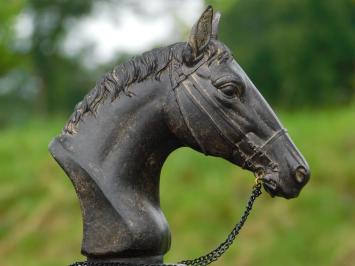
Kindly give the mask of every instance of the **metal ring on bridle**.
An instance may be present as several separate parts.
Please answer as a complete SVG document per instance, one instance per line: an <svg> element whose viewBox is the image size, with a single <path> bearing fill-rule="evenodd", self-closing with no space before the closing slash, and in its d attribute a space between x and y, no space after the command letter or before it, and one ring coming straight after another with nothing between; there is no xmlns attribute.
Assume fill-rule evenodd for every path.
<svg viewBox="0 0 355 266"><path fill-rule="evenodd" d="M260 177L256 177L255 180L255 186L259 184L262 184L263 181L261 175Z"/></svg>

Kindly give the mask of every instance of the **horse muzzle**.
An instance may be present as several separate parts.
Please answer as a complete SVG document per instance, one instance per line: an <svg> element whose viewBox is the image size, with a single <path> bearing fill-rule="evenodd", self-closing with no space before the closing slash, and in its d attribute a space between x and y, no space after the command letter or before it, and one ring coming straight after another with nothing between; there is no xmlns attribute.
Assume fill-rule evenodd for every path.
<svg viewBox="0 0 355 266"><path fill-rule="evenodd" d="M273 197L276 196L283 197L287 199L294 198L298 196L302 188L306 185L309 180L310 176L310 171L307 165L300 165L293 170L294 171L289 171L289 175L284 175L280 172L276 172L268 173L261 177L259 177L263 184L264 189Z"/></svg>

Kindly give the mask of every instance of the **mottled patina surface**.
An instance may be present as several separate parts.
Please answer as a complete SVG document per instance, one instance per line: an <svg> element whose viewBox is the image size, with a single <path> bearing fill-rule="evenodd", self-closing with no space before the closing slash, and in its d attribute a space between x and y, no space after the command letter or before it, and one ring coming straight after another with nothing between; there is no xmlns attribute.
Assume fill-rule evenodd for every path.
<svg viewBox="0 0 355 266"><path fill-rule="evenodd" d="M72 181L81 204L84 231L82 253L91 261L118 261L136 263L160 263L170 246L170 234L167 222L160 208L159 193L159 181L161 168L168 155L179 147L187 146L205 154L223 158L254 173L263 180L264 187L270 194L290 198L297 196L310 177L308 165L269 106L237 62L227 47L217 39L218 24L220 15L208 7L193 27L188 41L149 51L118 66L104 76L76 107L62 133L52 141L49 148L51 153Z"/></svg>

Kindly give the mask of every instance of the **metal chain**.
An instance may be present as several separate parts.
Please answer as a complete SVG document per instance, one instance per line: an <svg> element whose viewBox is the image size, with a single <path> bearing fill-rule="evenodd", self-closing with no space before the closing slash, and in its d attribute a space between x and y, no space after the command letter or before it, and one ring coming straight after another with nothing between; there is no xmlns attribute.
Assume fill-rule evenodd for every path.
<svg viewBox="0 0 355 266"><path fill-rule="evenodd" d="M82 262L77 262L69 266L176 266L180 265L201 266L205 266L210 264L218 259L227 251L232 244L242 228L250 213L252 209L254 203L257 197L261 195L261 189L262 185L259 179L257 179L252 191L251 195L248 201L245 211L240 220L229 234L225 241L221 243L218 247L207 254L199 257L195 259L181 261L176 264L135 264L119 262L92 262L88 261Z"/></svg>

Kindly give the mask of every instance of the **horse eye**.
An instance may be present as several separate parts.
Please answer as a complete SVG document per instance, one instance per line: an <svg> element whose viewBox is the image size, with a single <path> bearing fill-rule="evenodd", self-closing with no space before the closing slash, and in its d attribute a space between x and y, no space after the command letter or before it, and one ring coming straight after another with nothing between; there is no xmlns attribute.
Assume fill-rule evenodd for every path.
<svg viewBox="0 0 355 266"><path fill-rule="evenodd" d="M234 83L230 82L229 83L223 84L223 85L219 87L219 90L223 92L226 96L231 97L237 96L240 97L242 93L242 92L241 88Z"/></svg>
<svg viewBox="0 0 355 266"><path fill-rule="evenodd" d="M236 91L235 87L234 87L230 85L226 86L224 86L219 89L226 95L231 97L234 96L235 96L235 89Z"/></svg>

